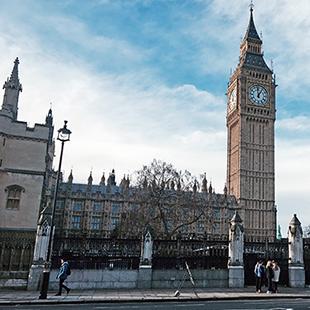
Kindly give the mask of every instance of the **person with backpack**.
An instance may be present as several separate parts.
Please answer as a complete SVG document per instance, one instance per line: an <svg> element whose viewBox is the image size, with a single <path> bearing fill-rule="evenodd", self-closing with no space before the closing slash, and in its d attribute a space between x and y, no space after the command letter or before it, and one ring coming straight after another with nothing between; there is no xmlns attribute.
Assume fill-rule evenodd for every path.
<svg viewBox="0 0 310 310"><path fill-rule="evenodd" d="M61 296L62 292L62 288L64 288L66 291L68 295L71 289L65 285L64 286L64 282L71 273L71 269L68 262L66 261L64 257L62 257L61 260L61 266L58 273L56 277L56 279L59 279L59 289L57 294L55 295L57 296Z"/></svg>
<svg viewBox="0 0 310 310"><path fill-rule="evenodd" d="M262 260L258 260L255 266L254 270L256 281L256 291L257 293L261 293L261 288L264 276L264 269L265 271Z"/></svg>

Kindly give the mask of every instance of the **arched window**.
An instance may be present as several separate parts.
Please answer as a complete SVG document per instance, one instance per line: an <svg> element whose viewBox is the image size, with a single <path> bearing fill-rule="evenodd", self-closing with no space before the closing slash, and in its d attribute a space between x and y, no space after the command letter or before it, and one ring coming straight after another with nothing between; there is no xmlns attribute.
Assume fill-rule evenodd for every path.
<svg viewBox="0 0 310 310"><path fill-rule="evenodd" d="M25 190L24 188L18 185L9 185L5 190L6 193L7 191L7 199L6 208L9 209L19 209L21 197L22 192L26 191Z"/></svg>

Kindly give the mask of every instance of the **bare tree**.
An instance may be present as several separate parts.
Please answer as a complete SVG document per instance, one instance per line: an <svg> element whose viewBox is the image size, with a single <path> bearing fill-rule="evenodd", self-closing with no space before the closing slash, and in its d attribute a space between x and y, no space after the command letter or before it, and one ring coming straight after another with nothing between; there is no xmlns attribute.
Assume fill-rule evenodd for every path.
<svg viewBox="0 0 310 310"><path fill-rule="evenodd" d="M196 230L195 224L199 221L204 225L211 220L212 209L209 205L209 196L205 193L199 192L199 184L194 176L188 171L177 171L172 165L162 161L154 160L149 166L145 166L140 170L136 172L135 179L135 185L131 192L131 198L135 207L128 207L121 220L117 228L119 235L134 235L139 236L146 228L150 226L158 237L171 238L179 234L193 234Z"/></svg>
<svg viewBox="0 0 310 310"><path fill-rule="evenodd" d="M309 238L310 238L310 225L303 227L303 231L304 237Z"/></svg>

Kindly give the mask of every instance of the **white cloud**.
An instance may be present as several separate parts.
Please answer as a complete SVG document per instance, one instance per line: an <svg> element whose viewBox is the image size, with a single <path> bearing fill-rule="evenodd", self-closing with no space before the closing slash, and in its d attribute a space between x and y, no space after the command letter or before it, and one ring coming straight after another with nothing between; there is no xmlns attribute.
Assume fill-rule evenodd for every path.
<svg viewBox="0 0 310 310"><path fill-rule="evenodd" d="M92 68L79 57L71 57L70 53L59 46L44 45L44 40L25 22L2 11L0 22L0 68L0 80L4 81L11 71L15 57L20 56L20 76L24 89L20 97L19 119L33 123L43 121L52 101L56 129L62 127L64 118L69 121L68 126L72 131L72 140L66 144L63 166L67 176L72 167L75 181L86 182L90 170L93 170L94 182L99 182L103 170L107 174L112 168L116 169L118 181L125 174L130 174L156 158L171 162L179 169L187 169L196 175L205 172L217 191L221 192L225 182L226 164L225 98L217 96L208 91L199 90L193 85L166 86L157 76L154 69L147 67L117 74L109 74L103 71L99 72ZM310 67L308 53L309 49L308 30L308 2L302 0L295 8L290 1L283 1L280 6L261 0L255 10L255 21L259 30L264 25L264 39L267 55L276 55L276 69L282 94L296 95L304 85L309 85ZM225 1L213 1L211 16L207 10L207 19L193 25L192 33L203 46L204 28L218 46L216 50L206 43L203 54L197 56L197 67L216 73L227 71L237 64L239 37L244 34L248 20L245 11L249 1L240 1L244 6ZM291 209L300 214L310 203L307 193L310 175L308 165L310 148L308 140L289 140L284 136L276 144L276 181L278 214L282 226L290 220ZM148 56L148 52L126 42L94 35L86 26L65 16L57 16L58 25L53 25L53 18L47 19L48 26L61 34L63 39L87 47L88 42L95 51L110 54L114 49L119 51L117 55L129 63L139 63L140 59ZM277 127L280 131L308 132L309 128L308 116L298 116L276 121ZM231 27L227 28L220 18L229 20ZM36 21L44 20L45 16L41 16ZM56 155L58 156L59 148L57 144Z"/></svg>
<svg viewBox="0 0 310 310"><path fill-rule="evenodd" d="M310 130L310 121L309 117L300 115L299 116L295 116L290 118L281 119L277 121L277 128L283 130L288 130L296 132L305 132Z"/></svg>

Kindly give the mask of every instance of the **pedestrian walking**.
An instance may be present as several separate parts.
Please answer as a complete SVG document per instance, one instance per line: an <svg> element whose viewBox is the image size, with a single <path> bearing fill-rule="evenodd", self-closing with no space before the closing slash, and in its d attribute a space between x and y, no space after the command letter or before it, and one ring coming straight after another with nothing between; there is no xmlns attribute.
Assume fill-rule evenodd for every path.
<svg viewBox="0 0 310 310"><path fill-rule="evenodd" d="M268 260L266 266L266 273L267 283L268 287L267 292L269 294L273 292L273 288L272 287L273 283L272 280L274 276L274 274L272 266L272 261L270 260Z"/></svg>
<svg viewBox="0 0 310 310"><path fill-rule="evenodd" d="M255 266L254 270L256 281L256 291L257 293L261 293L261 288L264 276L264 268L262 260L258 260Z"/></svg>
<svg viewBox="0 0 310 310"><path fill-rule="evenodd" d="M274 275L272 280L273 284L273 290L276 294L278 291L278 285L280 274L280 268L278 264L278 262L274 261L273 264L273 271Z"/></svg>
<svg viewBox="0 0 310 310"><path fill-rule="evenodd" d="M56 279L59 279L59 289L57 294L55 295L57 296L61 296L62 292L62 288L64 288L66 291L68 295L71 289L65 285L64 286L64 282L71 273L71 269L68 262L66 261L64 257L62 257L61 260L61 266L58 273L56 277Z"/></svg>

